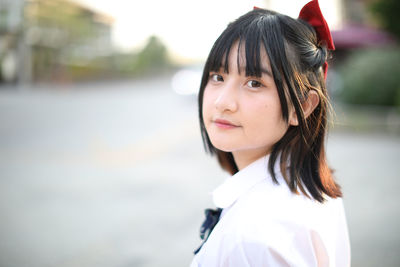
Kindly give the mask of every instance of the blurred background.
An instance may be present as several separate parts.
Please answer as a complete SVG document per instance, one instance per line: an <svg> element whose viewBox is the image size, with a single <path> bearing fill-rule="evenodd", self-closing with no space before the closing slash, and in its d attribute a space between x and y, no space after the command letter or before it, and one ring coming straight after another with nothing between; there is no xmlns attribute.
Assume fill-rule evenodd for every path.
<svg viewBox="0 0 400 267"><path fill-rule="evenodd" d="M192 258L192 252L200 243L198 231L203 218L203 208L212 207L210 192L228 176L219 169L216 160L204 154L197 119L196 93L199 86L202 66L213 43L229 22L256 6L275 10L294 17L308 0L212 1L155 0L151 1L94 0L0 0L0 267L93 266L137 267L188 266ZM320 0L321 8L331 28L337 50L330 61L328 84L336 116L332 116L328 145L328 158L343 189L352 249L352 266L400 266L400 198L398 192L400 185L400 45L399 0Z"/></svg>

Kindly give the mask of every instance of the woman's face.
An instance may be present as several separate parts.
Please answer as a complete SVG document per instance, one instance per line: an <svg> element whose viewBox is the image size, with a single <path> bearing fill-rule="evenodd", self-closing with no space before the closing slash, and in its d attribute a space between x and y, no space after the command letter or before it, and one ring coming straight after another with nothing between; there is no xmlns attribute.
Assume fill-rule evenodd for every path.
<svg viewBox="0 0 400 267"><path fill-rule="evenodd" d="M244 48L243 44L239 53L239 64L242 68L238 72L238 43L233 45L229 55L229 74L224 72L223 67L217 72L211 72L204 93L202 110L204 122L208 135L214 147L226 152L232 152L236 162L236 158L242 155L256 159L271 152L272 146L283 137L288 128L288 124L283 120L280 102L276 86L273 79L269 59L265 51L261 50L262 66L263 72L261 77L245 77L245 67Z"/></svg>

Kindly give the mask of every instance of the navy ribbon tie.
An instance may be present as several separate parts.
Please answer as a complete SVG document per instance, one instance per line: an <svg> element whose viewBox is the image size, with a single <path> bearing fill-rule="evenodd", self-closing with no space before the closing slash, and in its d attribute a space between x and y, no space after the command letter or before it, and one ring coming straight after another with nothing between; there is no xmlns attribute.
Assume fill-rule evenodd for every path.
<svg viewBox="0 0 400 267"><path fill-rule="evenodd" d="M201 248L207 240L212 231L217 223L218 223L222 210L223 209L219 208L215 210L211 209L206 209L205 212L205 217L206 217L200 229L200 237L203 241L199 248L194 251L194 254L197 254L200 250Z"/></svg>

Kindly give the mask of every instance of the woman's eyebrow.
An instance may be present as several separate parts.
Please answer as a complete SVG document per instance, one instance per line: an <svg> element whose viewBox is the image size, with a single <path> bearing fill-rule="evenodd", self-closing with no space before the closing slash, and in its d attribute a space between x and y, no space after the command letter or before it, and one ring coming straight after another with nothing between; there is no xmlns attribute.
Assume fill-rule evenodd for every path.
<svg viewBox="0 0 400 267"><path fill-rule="evenodd" d="M219 72L226 72L225 70L225 66L222 64L220 64L219 67L210 68L210 72L214 72L212 71Z"/></svg>
<svg viewBox="0 0 400 267"><path fill-rule="evenodd" d="M261 67L260 70L262 74L265 74L270 77L273 78L273 76L271 72L271 71L268 70L268 69ZM240 67L240 72L246 73L246 71L245 67Z"/></svg>
<svg viewBox="0 0 400 267"><path fill-rule="evenodd" d="M273 76L271 72L270 70L269 72L269 70L265 68L261 68L261 73L263 73L271 77L272 79Z"/></svg>

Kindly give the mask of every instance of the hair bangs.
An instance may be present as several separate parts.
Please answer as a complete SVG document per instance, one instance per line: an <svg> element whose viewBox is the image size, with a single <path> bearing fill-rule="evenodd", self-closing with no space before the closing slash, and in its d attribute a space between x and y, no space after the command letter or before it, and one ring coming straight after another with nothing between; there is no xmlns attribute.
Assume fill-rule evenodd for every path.
<svg viewBox="0 0 400 267"><path fill-rule="evenodd" d="M262 32L256 21L255 21L249 25L241 39L239 45L239 50L241 45L244 45L244 49L245 59L246 63L244 67L246 76L250 76L261 77L262 75L262 66L261 49L265 49L260 46L260 40L262 40ZM267 54L268 56L268 51L265 51ZM239 61L238 64L239 67Z"/></svg>
<svg viewBox="0 0 400 267"><path fill-rule="evenodd" d="M229 63L228 58L232 47L238 37L234 34L233 34L226 30L217 40L214 45L210 53L208 63L208 72L213 71L219 72L222 67L224 68L224 72L229 73Z"/></svg>
<svg viewBox="0 0 400 267"><path fill-rule="evenodd" d="M212 48L208 58L207 71L220 71L222 67L224 72L229 73L229 55L234 44L238 42L237 64L239 74L244 69L246 77L247 76L261 77L264 70L262 66L263 59L261 55L261 49L265 49L267 56L270 57L269 53L268 44L265 34L267 34L262 27L262 21L251 21L247 23L242 23L241 27L228 27L221 35L214 44L213 48Z"/></svg>

